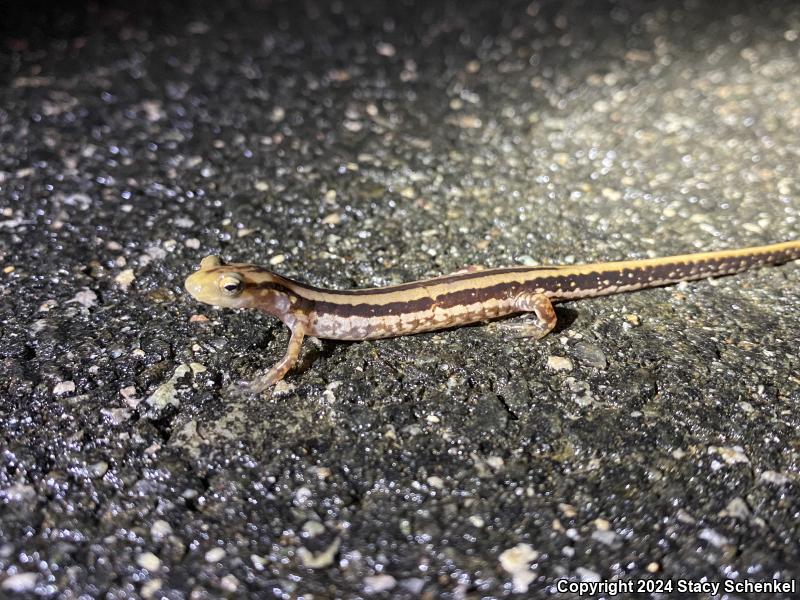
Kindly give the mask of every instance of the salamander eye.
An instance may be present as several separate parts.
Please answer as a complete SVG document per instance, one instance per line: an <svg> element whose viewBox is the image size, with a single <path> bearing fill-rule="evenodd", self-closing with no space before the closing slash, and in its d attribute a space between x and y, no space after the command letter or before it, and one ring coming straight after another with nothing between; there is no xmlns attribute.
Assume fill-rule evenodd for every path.
<svg viewBox="0 0 800 600"><path fill-rule="evenodd" d="M244 283L240 275L236 274L225 274L220 277L218 285L221 292L228 296L235 296L242 292L244 288Z"/></svg>

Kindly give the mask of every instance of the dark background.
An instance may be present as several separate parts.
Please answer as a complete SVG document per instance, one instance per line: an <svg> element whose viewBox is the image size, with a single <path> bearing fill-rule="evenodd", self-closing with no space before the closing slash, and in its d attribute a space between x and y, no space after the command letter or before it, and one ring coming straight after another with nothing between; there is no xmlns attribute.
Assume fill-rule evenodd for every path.
<svg viewBox="0 0 800 600"><path fill-rule="evenodd" d="M368 343L306 342L301 362L273 395L244 400L225 394L226 385L255 375L281 357L289 335L266 316L215 310L189 299L181 283L207 253L260 264L319 286L346 287L386 285L478 264L493 266L610 260L764 244L798 237L799 7L791 2L558 2L346 3L345 2L18 3L0 8L0 534L0 595L77 598L336 597L461 598L550 596L558 579L787 580L798 577L798 464L800 460L800 290L797 265L559 307L560 328L542 341L505 340L490 328L475 327Z"/></svg>

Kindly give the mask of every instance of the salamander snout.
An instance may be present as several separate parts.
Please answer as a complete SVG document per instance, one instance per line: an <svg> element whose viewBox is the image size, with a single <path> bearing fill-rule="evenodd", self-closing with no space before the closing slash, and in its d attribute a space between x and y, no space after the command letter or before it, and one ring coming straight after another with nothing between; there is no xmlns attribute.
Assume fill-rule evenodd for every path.
<svg viewBox="0 0 800 600"><path fill-rule="evenodd" d="M233 269L229 271L223 268L226 264L217 256L207 256L200 262L200 269L188 276L185 281L184 286L188 293L197 300L204 303L231 308L235 308L245 305L241 294L245 290L246 284L243 275Z"/></svg>

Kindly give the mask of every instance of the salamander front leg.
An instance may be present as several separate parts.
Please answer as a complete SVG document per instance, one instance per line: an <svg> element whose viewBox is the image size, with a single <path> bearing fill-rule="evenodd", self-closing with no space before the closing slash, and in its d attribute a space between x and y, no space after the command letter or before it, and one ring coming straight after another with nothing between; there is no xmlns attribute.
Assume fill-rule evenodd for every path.
<svg viewBox="0 0 800 600"><path fill-rule="evenodd" d="M539 339L545 336L555 327L557 319L555 311L549 298L543 294L521 294L515 300L515 306L518 311L528 313L509 322L498 323L498 328L509 338L529 338Z"/></svg>
<svg viewBox="0 0 800 600"><path fill-rule="evenodd" d="M304 327L300 324L296 324L293 328L286 352L283 358L265 373L256 377L252 382L245 385L245 392L249 394L259 394L282 379L289 370L294 366L298 359L303 340L306 332Z"/></svg>

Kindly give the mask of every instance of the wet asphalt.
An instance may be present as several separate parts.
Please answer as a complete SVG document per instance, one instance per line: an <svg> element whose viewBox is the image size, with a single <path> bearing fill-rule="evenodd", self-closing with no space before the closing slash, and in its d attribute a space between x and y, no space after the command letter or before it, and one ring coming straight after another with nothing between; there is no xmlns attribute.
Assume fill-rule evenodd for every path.
<svg viewBox="0 0 800 600"><path fill-rule="evenodd" d="M760 244L800 238L800 6L787 2L447 2L221 2L200 3L40 3L3 9L0 43L0 597L82 598L433 598L576 597L556 592L569 583L626 582L645 592L583 597L708 598L678 585L795 580L800 576L800 265L791 264L709 281L560 305L558 330L541 341L509 340L482 326L365 343L306 341L300 364L272 394L238 398L225 389L266 369L283 354L289 332L267 315L213 309L190 299L181 282L207 254L272 266L276 272L327 288L379 286L447 273L468 265L502 266L617 260Z"/></svg>

